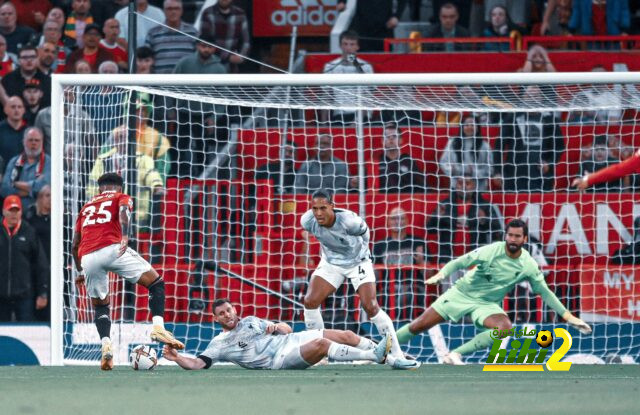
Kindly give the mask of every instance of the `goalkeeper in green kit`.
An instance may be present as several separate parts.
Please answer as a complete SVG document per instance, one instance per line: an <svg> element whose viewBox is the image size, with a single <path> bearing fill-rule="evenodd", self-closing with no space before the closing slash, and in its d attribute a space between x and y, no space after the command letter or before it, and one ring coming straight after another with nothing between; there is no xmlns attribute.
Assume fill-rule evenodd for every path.
<svg viewBox="0 0 640 415"><path fill-rule="evenodd" d="M442 363L459 365L463 364L461 356L490 347L494 343L490 335L492 329L507 330L512 328L511 322L501 306L504 297L514 286L524 280L528 280L534 292L540 295L548 306L554 310L570 325L584 334L588 334L592 331L589 325L569 312L546 284L544 277L537 264L523 246L528 240L528 228L524 221L517 219L507 224L505 241L497 242L479 248L447 263L437 274L427 280L426 284L437 284L455 271L473 266L456 284L442 295L425 311L417 318L397 331L397 336L400 343L406 343L415 335L429 329L446 320L457 322L468 313L477 327L487 329L445 356Z"/></svg>

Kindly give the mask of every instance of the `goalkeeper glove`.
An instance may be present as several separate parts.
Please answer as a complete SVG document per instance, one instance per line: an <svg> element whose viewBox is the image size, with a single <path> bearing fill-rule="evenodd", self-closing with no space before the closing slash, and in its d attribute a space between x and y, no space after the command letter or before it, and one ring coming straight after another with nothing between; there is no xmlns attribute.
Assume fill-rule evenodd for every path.
<svg viewBox="0 0 640 415"><path fill-rule="evenodd" d="M583 334L590 334L592 331L591 327L581 319L576 317L567 311L562 317L568 324Z"/></svg>
<svg viewBox="0 0 640 415"><path fill-rule="evenodd" d="M441 281L446 278L446 275L441 272L438 272L433 276L428 279L427 279L425 283L429 285L433 285L437 284Z"/></svg>

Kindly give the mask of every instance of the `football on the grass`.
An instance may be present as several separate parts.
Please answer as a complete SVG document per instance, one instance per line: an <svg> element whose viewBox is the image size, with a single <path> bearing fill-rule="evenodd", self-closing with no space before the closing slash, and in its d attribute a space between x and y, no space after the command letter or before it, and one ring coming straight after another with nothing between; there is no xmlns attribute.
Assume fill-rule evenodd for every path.
<svg viewBox="0 0 640 415"><path fill-rule="evenodd" d="M135 370L152 370L157 364L157 355L156 350L147 345L139 345L134 347L130 355L130 363L131 367Z"/></svg>
<svg viewBox="0 0 640 415"><path fill-rule="evenodd" d="M548 330L542 330L537 333L536 341L539 346L543 348L546 348L550 346L553 341L553 337L550 331Z"/></svg>

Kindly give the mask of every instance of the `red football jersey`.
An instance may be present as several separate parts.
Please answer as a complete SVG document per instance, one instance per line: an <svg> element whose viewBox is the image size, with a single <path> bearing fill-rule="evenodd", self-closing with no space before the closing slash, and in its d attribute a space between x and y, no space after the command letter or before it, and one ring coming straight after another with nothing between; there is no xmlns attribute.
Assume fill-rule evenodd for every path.
<svg viewBox="0 0 640 415"><path fill-rule="evenodd" d="M120 243L122 236L122 231L119 218L120 206L128 206L130 210L133 210L133 201L130 196L112 191L106 191L101 194L94 197L86 204L82 208L76 221L75 231L82 233L79 249L79 257L110 245Z"/></svg>

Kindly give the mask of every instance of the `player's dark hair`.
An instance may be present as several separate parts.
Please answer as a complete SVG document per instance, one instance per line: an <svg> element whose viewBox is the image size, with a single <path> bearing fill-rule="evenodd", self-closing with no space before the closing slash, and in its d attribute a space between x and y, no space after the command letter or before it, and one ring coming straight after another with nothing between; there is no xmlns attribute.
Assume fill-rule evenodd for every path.
<svg viewBox="0 0 640 415"><path fill-rule="evenodd" d="M212 310L215 315L215 312L216 308L228 303L229 304L231 304L230 300L226 298L222 298L214 300L212 307Z"/></svg>
<svg viewBox="0 0 640 415"><path fill-rule="evenodd" d="M359 36L357 32L353 30L346 30L341 33L339 37L339 42L342 42L343 39L348 39L352 40L359 41Z"/></svg>
<svg viewBox="0 0 640 415"><path fill-rule="evenodd" d="M124 182L121 176L116 173L106 173L101 176L98 180L98 186L113 185L123 187L124 183Z"/></svg>
<svg viewBox="0 0 640 415"><path fill-rule="evenodd" d="M522 228L523 230L524 236L528 236L528 227L527 223L520 219L515 219L513 220L512 220L508 223L505 231L508 231L510 227L511 228Z"/></svg>
<svg viewBox="0 0 640 415"><path fill-rule="evenodd" d="M329 202L327 203L333 204L332 196L330 191L323 189L317 189L312 195L312 199L320 198L324 198Z"/></svg>

